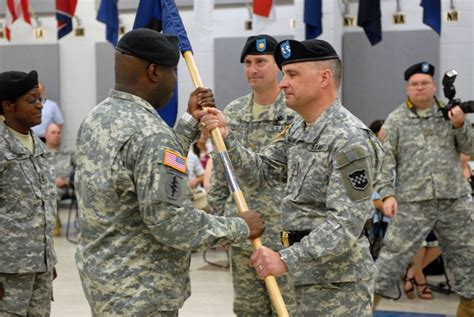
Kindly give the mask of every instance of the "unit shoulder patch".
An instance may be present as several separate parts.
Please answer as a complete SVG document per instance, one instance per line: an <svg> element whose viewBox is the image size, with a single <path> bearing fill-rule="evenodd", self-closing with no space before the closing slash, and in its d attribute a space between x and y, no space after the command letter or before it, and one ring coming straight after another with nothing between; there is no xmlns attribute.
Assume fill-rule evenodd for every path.
<svg viewBox="0 0 474 317"><path fill-rule="evenodd" d="M353 148L350 152L340 153L336 156L336 168L338 168L346 191L349 198L353 201L357 201L372 197L371 196L373 190L371 176L369 170L369 161L368 154L360 148Z"/></svg>
<svg viewBox="0 0 474 317"><path fill-rule="evenodd" d="M166 202L178 206L182 206L186 197L187 179L183 174L179 173L172 169L165 168L161 168L160 176L160 180L158 193L158 197L159 201Z"/></svg>
<svg viewBox="0 0 474 317"><path fill-rule="evenodd" d="M347 175L348 177L351 182L352 187L357 190L364 190L368 185L368 178L367 173L365 169L361 169L359 170L355 170Z"/></svg>

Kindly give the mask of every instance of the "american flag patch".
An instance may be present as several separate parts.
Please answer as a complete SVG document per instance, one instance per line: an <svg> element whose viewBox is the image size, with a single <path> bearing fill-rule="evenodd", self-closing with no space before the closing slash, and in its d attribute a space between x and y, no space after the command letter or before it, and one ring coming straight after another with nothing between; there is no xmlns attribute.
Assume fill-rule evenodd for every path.
<svg viewBox="0 0 474 317"><path fill-rule="evenodd" d="M186 174L186 157L181 156L180 154L171 150L167 149L165 149L163 164L181 172L185 174Z"/></svg>

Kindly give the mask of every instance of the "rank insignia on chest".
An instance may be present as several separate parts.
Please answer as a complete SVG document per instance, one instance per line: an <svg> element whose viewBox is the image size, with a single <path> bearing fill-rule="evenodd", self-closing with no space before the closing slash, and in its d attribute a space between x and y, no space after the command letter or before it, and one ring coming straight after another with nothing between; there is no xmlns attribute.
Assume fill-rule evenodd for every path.
<svg viewBox="0 0 474 317"><path fill-rule="evenodd" d="M163 165L168 166L172 168L185 174L186 174L186 157L185 157L174 151L167 149L165 149L163 163Z"/></svg>
<svg viewBox="0 0 474 317"><path fill-rule="evenodd" d="M356 170L348 174L348 177L351 182L352 187L357 190L364 190L368 185L368 178L367 173L365 169L360 169L362 170Z"/></svg>

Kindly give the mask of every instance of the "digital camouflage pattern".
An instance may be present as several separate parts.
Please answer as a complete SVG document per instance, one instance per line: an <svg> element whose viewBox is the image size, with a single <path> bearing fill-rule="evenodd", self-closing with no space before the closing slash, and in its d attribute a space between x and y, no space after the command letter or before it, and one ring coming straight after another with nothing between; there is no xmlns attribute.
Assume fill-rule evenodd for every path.
<svg viewBox="0 0 474 317"><path fill-rule="evenodd" d="M74 151L66 148L61 147L55 151L51 151L52 155L52 158L56 174L56 178L68 179L72 170L73 166L73 159ZM58 196L58 200L64 197L68 197L72 192L69 186L67 187L57 188Z"/></svg>
<svg viewBox="0 0 474 317"><path fill-rule="evenodd" d="M0 273L0 283L3 287L5 291L5 297L0 300L0 316L10 317L19 316L41 316L43 317L50 316L52 293L52 284L53 276L52 272L45 272L43 273L33 273L11 274Z"/></svg>
<svg viewBox="0 0 474 317"><path fill-rule="evenodd" d="M327 283L303 285L296 287L296 294L298 301L298 310L295 316L342 317L373 317L372 310L373 284L373 280L362 283L343 282L339 283ZM314 306L317 306L317 312L315 312Z"/></svg>
<svg viewBox="0 0 474 317"><path fill-rule="evenodd" d="M231 132L226 139L229 150L229 155L235 167L239 179L250 186L274 187L280 182L286 182L281 208L283 225L283 230L311 230L310 234L294 245L279 252L287 265L290 277L296 288L313 285L322 289L329 283L353 283L365 291L354 296L364 297L366 301L360 301L356 304L369 309L366 314L370 313L371 295L368 291L373 282L375 267L370 254L368 241L362 233L365 221L371 217L373 208L371 197L374 176L380 168L383 154L382 147L373 133L336 100L313 124L306 124L302 119L295 122L285 135L258 154L247 151L237 141L238 136ZM326 308L318 301L319 291L316 297L307 298L307 301L298 297L299 309L303 307L310 310L314 316L322 316ZM340 302L340 306L352 306L356 302ZM335 297L339 297L339 289L335 286L332 290Z"/></svg>
<svg viewBox="0 0 474 317"><path fill-rule="evenodd" d="M205 249L220 245L226 245L247 239L250 230L241 218L227 218L213 216L193 208L190 201L186 198L187 176L177 169L183 162L178 159L186 153L198 130L182 119L175 130L170 129L148 102L139 97L126 93L112 90L108 98L92 110L81 125L77 142L77 156L76 189L81 217L81 234L76 254L76 261L80 274L85 294L94 314L104 315L149 315L177 311L190 294L189 267L191 250ZM176 163L176 168L165 166L164 152L176 152L174 163L167 158L167 164Z"/></svg>
<svg viewBox="0 0 474 317"><path fill-rule="evenodd" d="M287 127L299 116L292 110L286 107L284 95L282 91L273 104L256 119L253 113L253 94L249 94L233 101L226 106L224 110L228 126L238 137L241 144L253 151L258 152L268 145ZM247 241L246 243L231 247L231 259L234 293L234 313L238 316L253 314L257 316L264 316L272 314L271 302L264 281L257 276L254 268L249 267L249 259L252 252L251 242ZM279 250L283 248L280 237L281 229L281 200L284 189L284 183L271 188L255 187L245 187L244 183L242 189L249 208L256 209L262 216L266 223L266 229L261 238L263 244L275 250ZM214 152L213 156L214 166L208 199L209 203L218 215L235 216L238 212L237 207L233 201L220 158ZM293 288L284 276L277 278L287 308L291 315L291 309L295 307L295 301Z"/></svg>
<svg viewBox="0 0 474 317"><path fill-rule="evenodd" d="M52 272L54 266L57 262L53 244L52 231L56 218L56 189L54 181L54 170L50 155L39 138L33 135L34 149L34 154L24 147L9 129L1 121L0 126L0 233L0 281L3 285L6 295L4 299L0 301L0 311L10 311L15 307L19 314L27 310L31 300L31 293L25 288L25 284L20 281L21 277L31 273ZM34 286L51 288L51 280L44 286L40 281ZM47 308L50 304L48 300L40 304ZM25 297L14 298L11 294L21 294ZM5 276L10 276L7 282Z"/></svg>
<svg viewBox="0 0 474 317"><path fill-rule="evenodd" d="M454 281L453 289L467 298L474 298L474 222L473 207L469 200L470 187L463 175L460 163L460 152L470 155L474 155L474 130L467 118L462 128L454 129L449 121L445 120L434 105L424 116L420 116L408 109L407 104L402 104L389 115L383 127L385 132L384 145L386 154L380 179L376 187L383 198L393 194L399 203L399 212L389 225L377 263L376 292L383 293L395 286L399 276L403 273L411 258L433 228L438 239L447 268L453 273ZM393 187L393 170L397 172Z"/></svg>
<svg viewBox="0 0 474 317"><path fill-rule="evenodd" d="M460 152L470 155L474 155L474 130L468 122L458 129L453 129L452 124L443 118L442 113L433 106L425 117L420 117L409 109L405 102L390 114L382 127L385 134L383 142L386 154L381 176L378 182L377 188L382 199L391 195L395 196L399 202L406 202L423 201L433 199L452 199L471 194L471 188L463 176L460 161ZM393 169L396 173L396 186L393 186Z"/></svg>

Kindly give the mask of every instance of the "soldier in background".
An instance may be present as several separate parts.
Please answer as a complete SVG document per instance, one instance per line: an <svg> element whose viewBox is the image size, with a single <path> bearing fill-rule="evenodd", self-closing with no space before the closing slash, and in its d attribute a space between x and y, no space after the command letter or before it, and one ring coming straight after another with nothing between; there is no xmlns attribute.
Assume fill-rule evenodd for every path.
<svg viewBox="0 0 474 317"><path fill-rule="evenodd" d="M197 89L191 94L187 111L175 129L170 129L155 111L166 104L171 97L176 83L176 75L179 58L178 40L175 36L165 35L150 29L135 29L124 35L117 45L115 55L115 87L111 91L108 98L94 108L81 124L77 142L76 192L81 214L81 233L76 254L76 260L85 294L94 315L151 316L177 316L179 309L190 295L189 267L190 263L190 251L235 243L260 236L265 228L263 222L257 212L242 213L233 218L217 217L193 208L187 197L186 154L191 143L198 134L198 119L203 115L202 107L214 107L214 99L211 91L204 88Z"/></svg>
<svg viewBox="0 0 474 317"><path fill-rule="evenodd" d="M45 143L46 147L52 154L55 171L56 175L55 180L57 191L57 195L58 205L60 200L72 198L73 194L73 190L71 184L70 179L74 166L73 158L74 152L73 150L61 146L61 135L62 127L53 123L48 126L44 135ZM55 226L53 232L53 236L57 237L60 236L61 230L61 223L58 211Z"/></svg>
<svg viewBox="0 0 474 317"><path fill-rule="evenodd" d="M321 40L310 40L304 41L286 40L279 43L274 54L277 64L284 74L279 86L284 90L287 106L297 112L303 118L298 120L274 142L258 154L247 150L237 141L241 136L226 128L224 117L218 110L212 109L201 119L206 127L206 133L219 126L229 150L229 155L238 177L247 186L256 187L261 186L272 187L286 181L281 207L283 232L282 241L288 247L277 252L263 246L252 254L251 262L261 278L271 274L277 276L287 273L294 284L298 306L296 316L372 316L373 277L375 272L375 266L369 251L369 243L363 232L364 224L372 215L373 207L371 198L373 179L381 165L383 150L375 135L358 119L343 107L337 96L341 78L341 61L331 44Z"/></svg>
<svg viewBox="0 0 474 317"><path fill-rule="evenodd" d="M0 296L0 316L49 316L51 306L53 271L57 261L53 246L52 231L56 217L56 188L54 182L54 170L50 154L39 138L32 133L31 128L41 122L42 100L38 85L38 75L36 71L28 72L8 71L0 74L0 114L5 116L5 121L0 123Z"/></svg>
<svg viewBox="0 0 474 317"><path fill-rule="evenodd" d="M440 109L444 106L435 98L436 84L433 78L435 67L425 61L409 67L405 72L407 100L389 115L383 126L384 144L386 155L377 189L383 201L385 215L393 217L384 239L384 245L377 260L376 293L381 294L393 287L404 269L430 231L434 229L447 267L453 274L454 280L453 288L461 297L457 316L474 316L474 224L473 211L469 196L471 192L470 186L463 176L460 161L460 152L474 155L474 130L461 109L457 106L448 112L449 120L445 120ZM393 170L396 171L395 184Z"/></svg>
<svg viewBox="0 0 474 317"><path fill-rule="evenodd" d="M264 34L248 37L242 51L240 61L244 65L244 72L252 92L231 102L225 107L224 114L231 130L237 134L243 146L257 152L261 150L294 121L296 113L285 106L285 98L277 83L279 70L275 62L273 55L277 42L273 37ZM233 311L238 316L272 316L272 305L264 281L260 279L253 268L248 265L253 250L249 241L244 244L231 246L230 251L234 293ZM275 250L282 249L280 234L282 230L280 206L284 188L284 183L271 188L251 187L242 189L247 200L248 205L259 210L267 224L262 240L265 245ZM236 215L238 211L230 192L220 159L214 156L214 170L212 174L211 187L208 197L209 204L217 214L232 217ZM288 282L286 276L278 277L278 282L286 305L291 316L296 305L293 288Z"/></svg>

